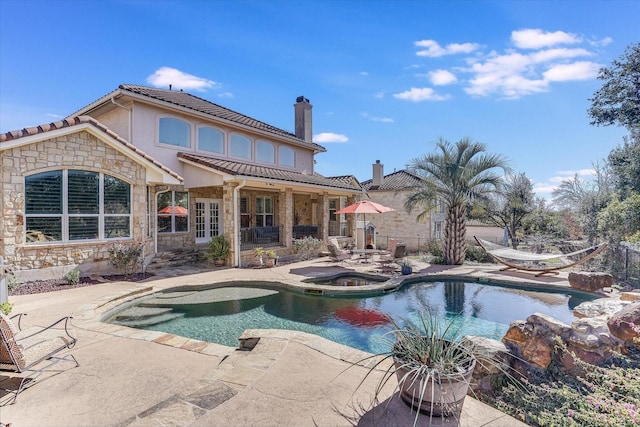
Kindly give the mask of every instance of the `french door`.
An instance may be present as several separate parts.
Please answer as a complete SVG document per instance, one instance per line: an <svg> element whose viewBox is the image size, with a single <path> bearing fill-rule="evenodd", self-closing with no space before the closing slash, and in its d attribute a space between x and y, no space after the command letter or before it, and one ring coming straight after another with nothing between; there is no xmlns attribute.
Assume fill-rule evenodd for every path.
<svg viewBox="0 0 640 427"><path fill-rule="evenodd" d="M198 198L196 200L195 215L195 232L196 244L207 243L211 240L212 237L223 234L222 205L222 200L218 199L210 199Z"/></svg>

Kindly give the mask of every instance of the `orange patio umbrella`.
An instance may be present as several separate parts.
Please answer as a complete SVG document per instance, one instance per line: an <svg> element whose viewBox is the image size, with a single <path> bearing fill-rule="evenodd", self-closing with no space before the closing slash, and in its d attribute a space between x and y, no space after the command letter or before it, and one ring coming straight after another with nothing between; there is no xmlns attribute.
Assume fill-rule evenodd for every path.
<svg viewBox="0 0 640 427"><path fill-rule="evenodd" d="M378 203L373 202L369 200L362 200L339 210L334 213L339 214L358 214L362 213L364 222L366 228L366 213L383 213L391 211L395 211L395 209L390 207L385 206Z"/></svg>
<svg viewBox="0 0 640 427"><path fill-rule="evenodd" d="M173 214L177 216L187 216L188 214L188 209L185 208L181 206L165 206L167 207L160 209L157 214L161 217L167 217Z"/></svg>

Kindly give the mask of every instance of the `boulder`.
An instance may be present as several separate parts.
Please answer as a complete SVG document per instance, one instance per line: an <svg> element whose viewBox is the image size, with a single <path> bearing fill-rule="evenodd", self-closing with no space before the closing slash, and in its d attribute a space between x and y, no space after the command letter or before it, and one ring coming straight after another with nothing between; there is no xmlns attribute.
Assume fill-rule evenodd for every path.
<svg viewBox="0 0 640 427"><path fill-rule="evenodd" d="M634 302L629 304L617 313L611 316L608 321L608 327L611 334L621 340L636 344L640 343L640 302Z"/></svg>
<svg viewBox="0 0 640 427"><path fill-rule="evenodd" d="M635 291L623 292L620 295L620 299L624 301L639 301L640 299L640 290L633 290Z"/></svg>
<svg viewBox="0 0 640 427"><path fill-rule="evenodd" d="M477 396L494 391L501 378L510 371L511 354L505 344L499 341L487 338L472 336L465 336L462 343L467 347L472 349L477 359L476 366L472 375L471 388Z"/></svg>
<svg viewBox="0 0 640 427"><path fill-rule="evenodd" d="M595 292L604 288L609 288L613 286L613 276L607 273L593 272L570 272L568 276L569 283L572 288L588 292Z"/></svg>
<svg viewBox="0 0 640 427"><path fill-rule="evenodd" d="M622 301L617 298L602 298L593 301L583 302L574 308L574 315L579 318L591 318L605 315L607 318L618 312L631 303L628 301Z"/></svg>
<svg viewBox="0 0 640 427"><path fill-rule="evenodd" d="M535 313L528 317L526 321L518 321L512 322L509 329L501 341L508 345L518 347L518 355L526 362L537 367L545 368L551 363L555 337L559 336L564 340L568 339L571 333L571 327L562 322L551 317L540 313Z"/></svg>

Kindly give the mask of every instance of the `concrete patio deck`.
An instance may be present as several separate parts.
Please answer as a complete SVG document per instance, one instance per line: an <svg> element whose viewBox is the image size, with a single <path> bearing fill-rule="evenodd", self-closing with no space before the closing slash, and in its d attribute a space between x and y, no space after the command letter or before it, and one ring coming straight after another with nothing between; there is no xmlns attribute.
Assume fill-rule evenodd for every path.
<svg viewBox="0 0 640 427"><path fill-rule="evenodd" d="M270 330L247 331L245 335L260 338L252 352L157 332L132 329L100 322L100 314L137 295L183 285L204 285L216 282L258 280L278 281L292 286L306 277L351 270L366 271L371 265L339 266L319 259L267 269L216 269L204 271L195 266L163 272L169 277L157 277L142 283L120 282L103 284L49 293L10 297L15 312L28 313L25 324L43 326L71 313L79 344L71 351L80 363L79 367L63 363L32 387L20 394L15 404L0 406L0 422L14 426L295 426L411 425L415 414L395 396L391 399L393 386L389 386L384 397L392 400L372 407L370 398L378 376L372 375L362 387L357 388L367 369L351 364L367 354L312 335L292 331ZM538 278L526 273L498 272L499 267L489 265L448 267L423 265L422 274L428 276L466 278L470 280L536 284L540 286L569 286L565 275ZM524 424L468 396L459 419L433 419L433 425L486 426L518 426ZM429 417L422 415L420 425L428 425ZM6 380L12 374L2 371L0 378ZM8 396L3 396L0 402L5 404Z"/></svg>

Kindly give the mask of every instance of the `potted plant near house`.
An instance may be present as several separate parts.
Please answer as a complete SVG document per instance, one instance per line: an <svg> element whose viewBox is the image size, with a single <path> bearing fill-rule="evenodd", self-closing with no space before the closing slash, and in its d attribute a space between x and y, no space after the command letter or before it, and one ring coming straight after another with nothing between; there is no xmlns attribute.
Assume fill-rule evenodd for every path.
<svg viewBox="0 0 640 427"><path fill-rule="evenodd" d="M208 259L214 261L215 266L223 266L228 258L230 253L230 244L224 235L219 235L212 238L208 245L206 255Z"/></svg>
<svg viewBox="0 0 640 427"><path fill-rule="evenodd" d="M476 363L476 356L471 346L457 339L456 319L444 323L436 314L427 308L420 312L416 322L405 319L389 319L392 328L386 336L390 350L370 357L379 360L367 372L365 377L385 366L387 366L375 390L375 402L379 401L378 397L383 387L394 375L397 379L396 389L405 403L415 410L414 427L418 424L420 413L429 414L429 420L433 417L452 416L457 417L460 413Z"/></svg>
<svg viewBox="0 0 640 427"><path fill-rule="evenodd" d="M264 266L264 261L263 256L265 255L265 251L263 247L258 247L254 248L254 268L260 268Z"/></svg>
<svg viewBox="0 0 640 427"><path fill-rule="evenodd" d="M411 261L407 258L403 258L403 259L400 263L401 271L402 275L407 275L412 274L412 265Z"/></svg>
<svg viewBox="0 0 640 427"><path fill-rule="evenodd" d="M273 250L266 250L264 254L267 258L267 259L266 263L267 267L272 267L276 265L277 259L277 253Z"/></svg>

